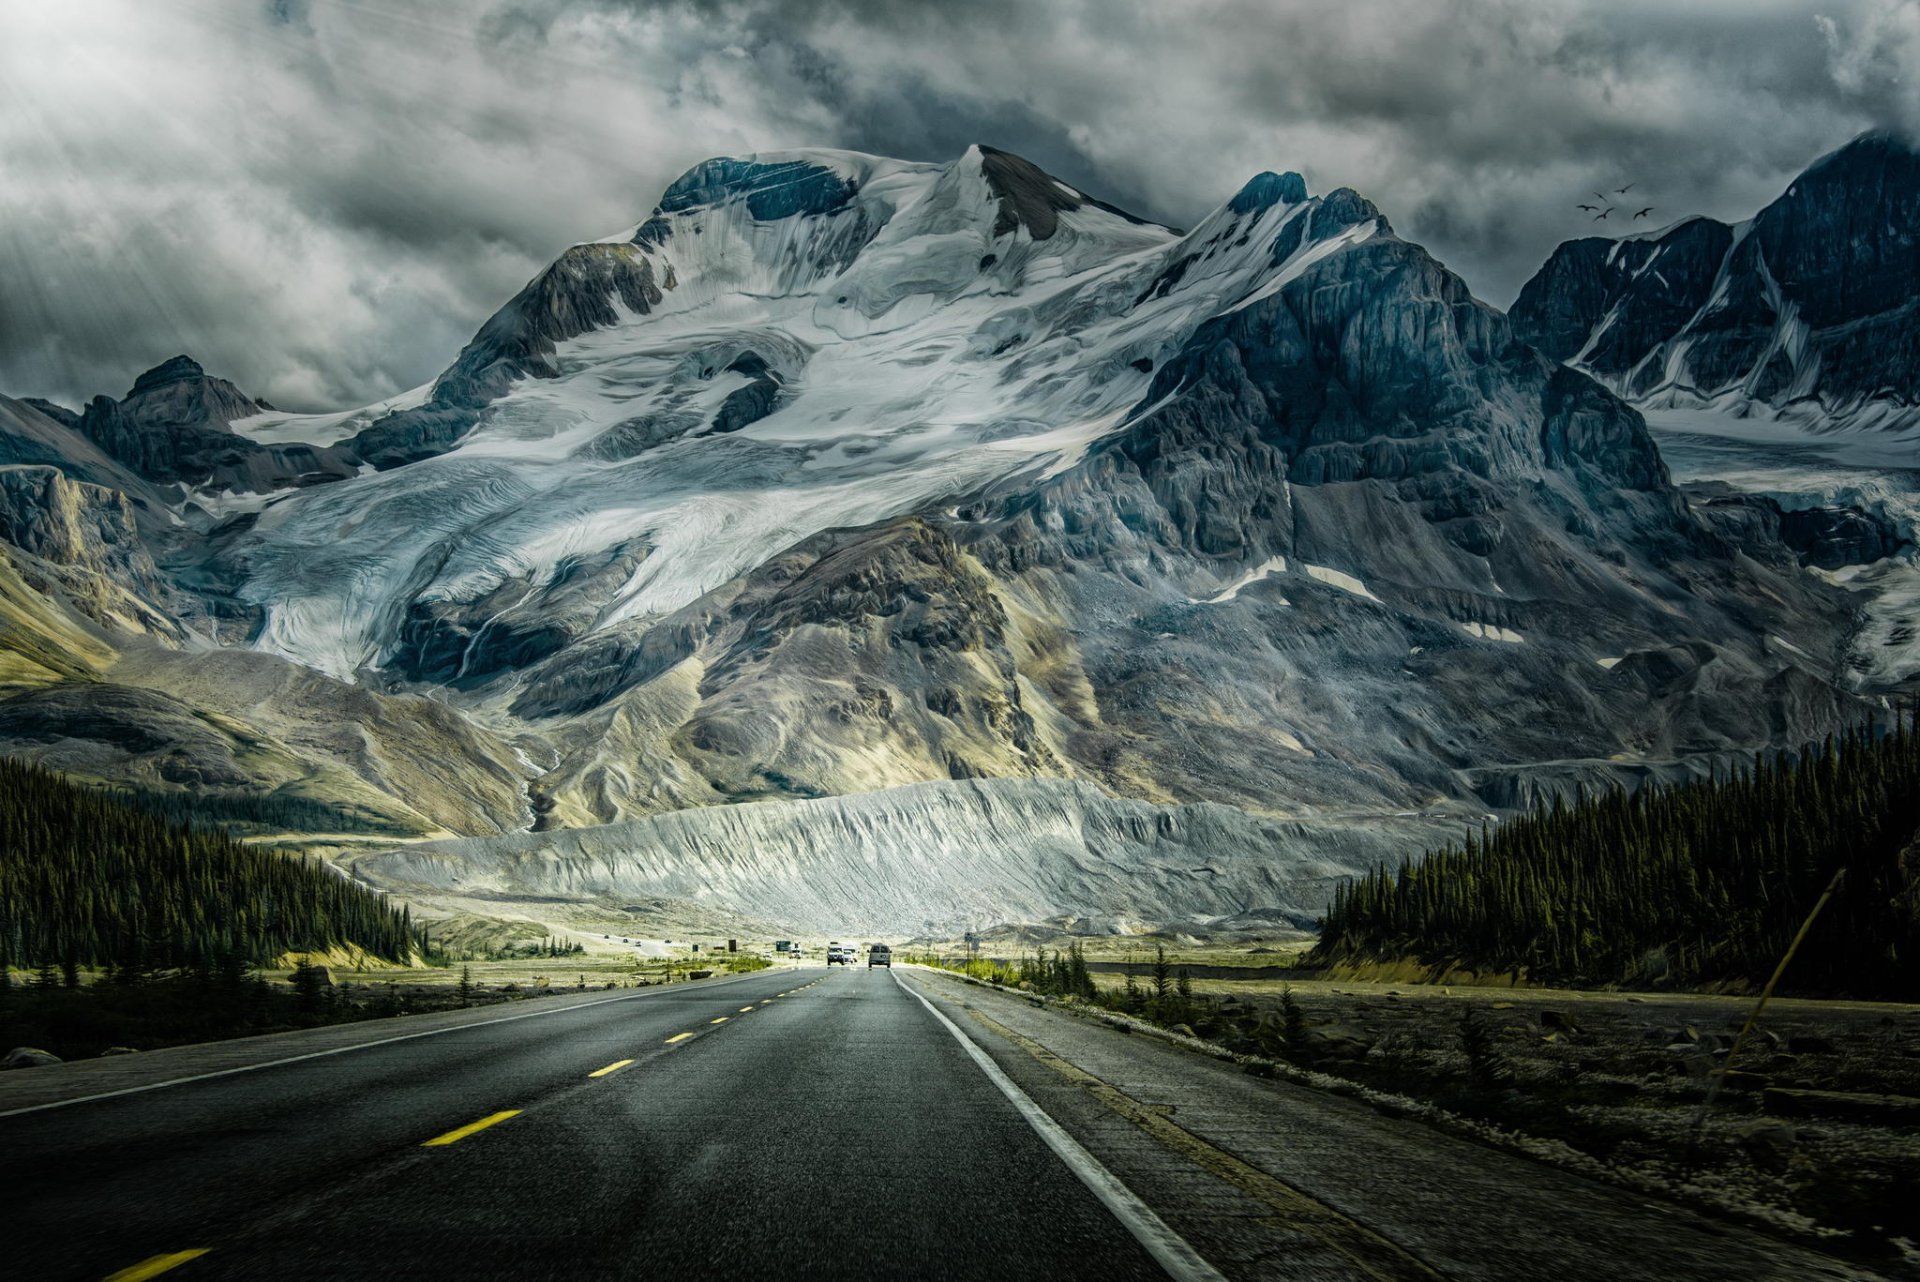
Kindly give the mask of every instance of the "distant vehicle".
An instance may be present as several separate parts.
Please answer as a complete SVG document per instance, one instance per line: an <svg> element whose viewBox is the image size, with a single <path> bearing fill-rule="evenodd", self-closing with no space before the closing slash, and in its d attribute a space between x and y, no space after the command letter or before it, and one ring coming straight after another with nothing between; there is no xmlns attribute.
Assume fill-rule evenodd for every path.
<svg viewBox="0 0 1920 1282"><path fill-rule="evenodd" d="M831 944L828 949L827 960L829 965L835 964L850 965L856 957L856 949L851 945Z"/></svg>
<svg viewBox="0 0 1920 1282"><path fill-rule="evenodd" d="M877 965L891 968L891 957L890 946L883 944L875 944L870 947L868 954L868 965L869 969Z"/></svg>

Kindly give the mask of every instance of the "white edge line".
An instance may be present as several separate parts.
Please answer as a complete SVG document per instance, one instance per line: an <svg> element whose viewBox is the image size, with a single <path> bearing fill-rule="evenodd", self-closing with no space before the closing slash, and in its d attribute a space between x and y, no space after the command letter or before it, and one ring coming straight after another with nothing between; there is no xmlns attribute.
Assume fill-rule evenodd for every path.
<svg viewBox="0 0 1920 1282"><path fill-rule="evenodd" d="M113 1098L291 1064L411 1040L540 1016L568 1013L601 1005L654 996L653 991L599 999L564 1007L540 1010L405 1034L268 1061L78 1097L0 1111L0 1119ZM743 975L718 981L724 983L748 977ZM215 1042L197 1045L219 1045Z"/></svg>
<svg viewBox="0 0 1920 1282"><path fill-rule="evenodd" d="M1227 1282L1226 1278L1027 1095L983 1050L929 1000L895 974L893 978L951 1033L972 1059L1058 1157L1140 1243L1175 1282Z"/></svg>

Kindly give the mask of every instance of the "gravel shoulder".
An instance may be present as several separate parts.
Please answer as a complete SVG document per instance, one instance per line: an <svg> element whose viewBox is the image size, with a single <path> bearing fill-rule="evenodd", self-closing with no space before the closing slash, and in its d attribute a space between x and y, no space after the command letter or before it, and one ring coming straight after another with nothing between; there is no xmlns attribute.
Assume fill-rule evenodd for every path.
<svg viewBox="0 0 1920 1282"><path fill-rule="evenodd" d="M1446 1277L1534 1282L1539 1278L1661 1281L1694 1277L1761 1279L1874 1278L1884 1275L1746 1227L1596 1182L1305 1086L1249 1075L1239 1067L1030 1000L915 967L901 976L934 1001L1069 1130L1229 1276L1237 1278ZM1139 1123L1141 1116L1161 1116L1190 1141Z"/></svg>

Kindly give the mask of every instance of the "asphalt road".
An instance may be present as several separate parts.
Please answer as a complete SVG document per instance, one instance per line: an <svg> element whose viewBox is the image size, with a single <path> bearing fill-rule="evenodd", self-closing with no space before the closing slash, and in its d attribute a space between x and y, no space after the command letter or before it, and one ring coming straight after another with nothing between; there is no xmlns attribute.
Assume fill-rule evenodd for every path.
<svg viewBox="0 0 1920 1282"><path fill-rule="evenodd" d="M1056 1154L948 1030L886 970L769 971L724 983L677 987L196 1082L0 1118L7 1189L0 1201L0 1244L8 1277L95 1279L165 1265L169 1279L721 1277L740 1278L1165 1277L1135 1237Z"/></svg>
<svg viewBox="0 0 1920 1282"><path fill-rule="evenodd" d="M1023 999L924 972L809 967L632 992L591 993L6 1073L0 1090L0 1278L67 1279L629 1279L1177 1279L1181 1282L1673 1282L1678 1279L1802 1282L1872 1278L1874 1273L1761 1233L1572 1175L1311 1089L1250 1076L1227 1064Z"/></svg>

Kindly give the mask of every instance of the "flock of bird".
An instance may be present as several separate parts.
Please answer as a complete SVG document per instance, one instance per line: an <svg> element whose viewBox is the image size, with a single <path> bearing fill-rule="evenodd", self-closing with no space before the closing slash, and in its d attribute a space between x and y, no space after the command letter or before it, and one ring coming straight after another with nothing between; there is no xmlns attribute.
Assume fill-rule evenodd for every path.
<svg viewBox="0 0 1920 1282"><path fill-rule="evenodd" d="M1604 193L1596 191L1593 195L1602 203L1595 205L1581 203L1575 208L1593 215L1592 221L1605 220L1618 207L1613 202L1613 198ZM1637 220L1648 216L1654 211L1654 206L1647 206L1632 214L1631 219ZM1624 196L1637 184L1631 182L1620 188L1614 189L1613 197Z"/></svg>

